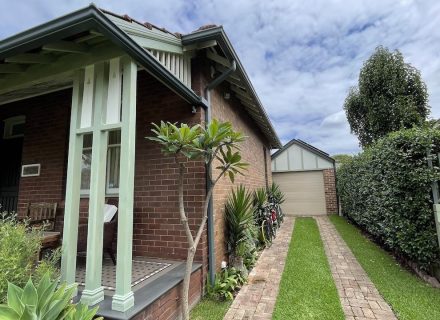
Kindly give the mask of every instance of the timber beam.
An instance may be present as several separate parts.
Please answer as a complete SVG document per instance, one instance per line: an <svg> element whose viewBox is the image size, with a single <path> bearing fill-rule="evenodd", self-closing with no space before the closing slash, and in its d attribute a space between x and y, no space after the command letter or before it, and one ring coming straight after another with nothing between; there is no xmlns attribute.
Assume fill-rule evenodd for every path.
<svg viewBox="0 0 440 320"><path fill-rule="evenodd" d="M0 64L0 74L18 74L23 73L26 71L26 67L22 65L18 64Z"/></svg>
<svg viewBox="0 0 440 320"><path fill-rule="evenodd" d="M125 55L125 53L122 49L110 44L93 48L88 53L79 55L77 54L68 54L61 57L53 63L48 65L32 65L27 68L25 73L17 74L10 74L4 77L0 89L0 94L15 90L48 80L56 76L77 70L85 66Z"/></svg>
<svg viewBox="0 0 440 320"><path fill-rule="evenodd" d="M7 58L6 57L5 62L12 63L33 64L49 64L55 61L55 58L49 55L30 53L23 53L25 54L21 54Z"/></svg>
<svg viewBox="0 0 440 320"><path fill-rule="evenodd" d="M81 43L77 43L69 41L57 41L59 42L50 43L46 45L42 46L43 50L60 52L75 53L79 53L83 54L88 52L88 46L85 44Z"/></svg>

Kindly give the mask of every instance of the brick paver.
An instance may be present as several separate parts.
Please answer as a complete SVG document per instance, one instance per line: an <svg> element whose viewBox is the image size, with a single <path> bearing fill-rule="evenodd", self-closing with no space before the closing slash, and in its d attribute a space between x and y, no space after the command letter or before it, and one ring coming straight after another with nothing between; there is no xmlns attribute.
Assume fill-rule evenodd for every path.
<svg viewBox="0 0 440 320"><path fill-rule="evenodd" d="M378 291L337 231L327 216L315 218L318 224L332 273L340 298L343 309L347 319L351 320L378 319L388 320L389 319L397 319L389 306L380 295Z"/></svg>
<svg viewBox="0 0 440 320"><path fill-rule="evenodd" d="M277 296L280 282L286 259L293 228L294 218L290 217L285 217L284 222L280 229L276 238L270 248L265 249L259 258L256 265L249 275L248 283L244 285L233 302L229 310L223 320L242 320L246 319L261 320L267 320L271 319Z"/></svg>

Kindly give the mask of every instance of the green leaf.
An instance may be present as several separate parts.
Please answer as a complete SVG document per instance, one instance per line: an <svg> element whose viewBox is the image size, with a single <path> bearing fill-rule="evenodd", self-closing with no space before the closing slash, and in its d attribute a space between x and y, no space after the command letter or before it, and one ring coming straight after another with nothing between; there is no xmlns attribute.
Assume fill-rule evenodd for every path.
<svg viewBox="0 0 440 320"><path fill-rule="evenodd" d="M24 308L23 312L20 317L19 320L38 320L38 318L35 312L35 306L26 305ZM56 320L54 319L46 318L48 319L47 320ZM47 319L43 319L45 320Z"/></svg>
<svg viewBox="0 0 440 320"><path fill-rule="evenodd" d="M38 295L37 290L34 285L31 279L29 279L23 291L21 302L26 305L37 306L38 300Z"/></svg>
<svg viewBox="0 0 440 320"><path fill-rule="evenodd" d="M19 319L20 316L19 315L15 310L8 306L4 305L0 305L0 319L8 320L12 320Z"/></svg>
<svg viewBox="0 0 440 320"><path fill-rule="evenodd" d="M22 314L24 309L24 305L21 300L22 294L23 294L23 290L13 284L8 282L8 289L7 296L8 306L13 309L16 313L21 314Z"/></svg>

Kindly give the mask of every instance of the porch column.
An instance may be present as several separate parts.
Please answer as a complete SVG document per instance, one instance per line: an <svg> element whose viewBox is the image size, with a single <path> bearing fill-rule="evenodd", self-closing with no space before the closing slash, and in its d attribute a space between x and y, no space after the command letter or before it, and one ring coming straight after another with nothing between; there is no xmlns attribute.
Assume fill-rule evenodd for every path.
<svg viewBox="0 0 440 320"><path fill-rule="evenodd" d="M74 77L73 86L70 127L68 155L68 161L66 185L65 207L62 248L61 273L61 280L70 286L75 283L77 247L77 237L79 214L80 188L81 178L81 162L83 142L83 135L77 135L77 131L80 119L81 109L81 102L83 91L83 72L78 71Z"/></svg>
<svg viewBox="0 0 440 320"><path fill-rule="evenodd" d="M132 270L132 250L133 228L133 209L134 187L135 151L136 121L136 98L137 76L137 65L128 57L121 59L123 71L122 110L121 133L120 178L119 193L119 203L117 249L116 284L116 290L112 302L112 309L123 312L131 308L134 304L134 299L131 286Z"/></svg>
<svg viewBox="0 0 440 320"><path fill-rule="evenodd" d="M106 70L104 62L95 65L87 67L85 71L91 73L90 77L87 81L93 82L95 78L95 86L93 92L93 117L87 119L93 119L93 130L92 151L91 172L89 206L88 227L87 248L86 265L85 288L82 293L81 301L89 305L95 305L104 299L104 289L101 283L102 273L103 241L103 210L105 199L106 160L108 140L108 131L101 129L106 110L108 83L108 76L106 77ZM83 111L83 115L87 114Z"/></svg>

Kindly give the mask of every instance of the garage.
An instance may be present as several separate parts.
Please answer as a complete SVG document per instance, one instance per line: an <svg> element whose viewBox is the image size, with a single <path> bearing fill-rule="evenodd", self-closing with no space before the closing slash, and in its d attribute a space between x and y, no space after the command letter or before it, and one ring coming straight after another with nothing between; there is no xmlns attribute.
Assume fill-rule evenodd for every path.
<svg viewBox="0 0 440 320"><path fill-rule="evenodd" d="M301 140L295 139L288 143L281 149L272 155L272 167L273 181L278 184L285 195L286 200L282 205L283 212L288 215L302 216L313 215L324 215L338 212L335 182L335 171L334 160L326 153L308 144Z"/></svg>

